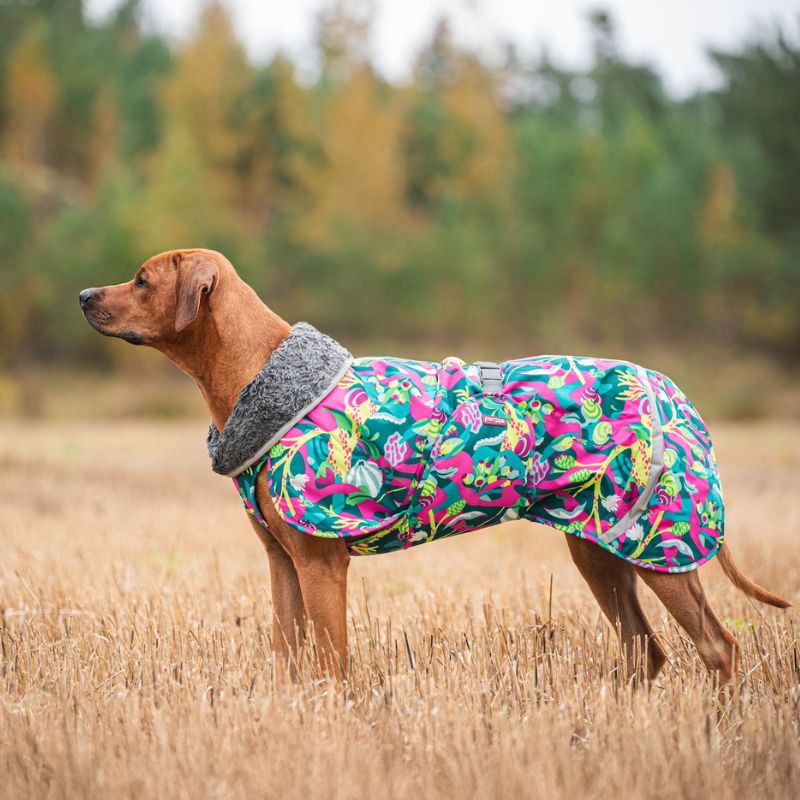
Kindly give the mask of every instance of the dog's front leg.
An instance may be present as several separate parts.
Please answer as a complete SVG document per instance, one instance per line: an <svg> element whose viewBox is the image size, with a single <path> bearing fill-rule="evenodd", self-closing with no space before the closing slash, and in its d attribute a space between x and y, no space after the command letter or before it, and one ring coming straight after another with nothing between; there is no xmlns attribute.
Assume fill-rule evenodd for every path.
<svg viewBox="0 0 800 800"><path fill-rule="evenodd" d="M305 613L299 579L292 559L273 534L251 519L253 527L265 547L269 563L273 611L272 622L272 642L277 668L282 670L288 667L292 676L296 674L297 655L305 639Z"/></svg>
<svg viewBox="0 0 800 800"><path fill-rule="evenodd" d="M319 538L298 531L283 521L272 503L266 482L260 478L256 489L258 502L273 537L291 559L302 596L302 604L305 612L306 628L313 627L318 659L324 671L338 679L346 676L348 665L346 606L347 574L350 558L344 540Z"/></svg>
<svg viewBox="0 0 800 800"><path fill-rule="evenodd" d="M346 613L347 589L347 573L350 559L344 541L319 539L293 531L292 556L299 580L307 619L313 626L319 662L324 671L338 679L346 677L348 666L348 643Z"/></svg>

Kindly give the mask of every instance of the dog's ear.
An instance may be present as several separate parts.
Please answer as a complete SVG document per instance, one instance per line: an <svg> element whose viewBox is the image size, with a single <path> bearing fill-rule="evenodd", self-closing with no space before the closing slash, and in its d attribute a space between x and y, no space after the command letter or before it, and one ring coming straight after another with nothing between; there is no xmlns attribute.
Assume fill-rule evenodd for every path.
<svg viewBox="0 0 800 800"><path fill-rule="evenodd" d="M217 283L219 274L217 266L211 258L203 254L195 253L182 256L178 254L173 255L171 259L177 270L176 289L176 306L175 329L179 333L195 320L198 315L203 294L210 295Z"/></svg>

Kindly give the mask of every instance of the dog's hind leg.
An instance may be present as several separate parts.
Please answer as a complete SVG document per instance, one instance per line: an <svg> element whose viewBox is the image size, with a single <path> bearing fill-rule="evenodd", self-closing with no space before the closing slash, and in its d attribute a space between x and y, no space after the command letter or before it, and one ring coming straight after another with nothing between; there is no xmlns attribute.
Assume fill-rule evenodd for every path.
<svg viewBox="0 0 800 800"><path fill-rule="evenodd" d="M735 637L724 627L708 604L696 570L685 573L664 573L638 568L639 575L664 604L670 613L692 639L708 671L714 676L721 686L728 684L735 673L738 665L739 644Z"/></svg>
<svg viewBox="0 0 800 800"><path fill-rule="evenodd" d="M626 662L628 676L638 679L645 674L650 681L656 676L666 660L664 651L641 607L637 592L637 576L633 566L621 559L605 551L597 545L567 533L566 538L573 561L584 578L607 618L618 629ZM646 652L646 671L644 656Z"/></svg>

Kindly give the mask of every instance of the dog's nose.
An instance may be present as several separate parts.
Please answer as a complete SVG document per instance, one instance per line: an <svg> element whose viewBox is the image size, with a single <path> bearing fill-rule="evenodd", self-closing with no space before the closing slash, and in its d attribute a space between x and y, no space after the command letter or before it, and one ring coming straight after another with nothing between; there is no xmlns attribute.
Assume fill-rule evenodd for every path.
<svg viewBox="0 0 800 800"><path fill-rule="evenodd" d="M91 300L94 294L94 289L85 289L79 293L79 301L82 308L84 308Z"/></svg>

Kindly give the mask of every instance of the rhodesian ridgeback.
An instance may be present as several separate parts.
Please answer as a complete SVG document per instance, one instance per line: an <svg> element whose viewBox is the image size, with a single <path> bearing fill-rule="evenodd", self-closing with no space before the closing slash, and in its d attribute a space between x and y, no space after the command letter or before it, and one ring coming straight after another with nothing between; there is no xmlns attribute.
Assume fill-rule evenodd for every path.
<svg viewBox="0 0 800 800"><path fill-rule="evenodd" d="M128 283L81 291L80 303L86 319L99 333L160 350L194 380L207 403L214 426L222 432L242 392L259 374L293 328L262 302L255 292L240 279L231 263L218 252L200 249L167 251L146 261ZM344 539L313 537L288 524L275 507L265 470L255 483L255 496L266 524L250 520L266 551L270 567L273 610L273 642L280 663L290 663L313 625L322 668L338 677L346 676L348 661L346 610L347 573L350 557ZM637 575L649 586L693 640L707 669L724 685L732 679L738 660L738 643L709 607L696 570L679 573L656 572L630 563L581 538L566 535L571 556L608 619L619 631L630 674L654 678L665 662L665 652L642 609L637 594ZM753 583L735 565L727 547L721 546L718 554L723 571L736 587L757 600L785 609L789 603Z"/></svg>

